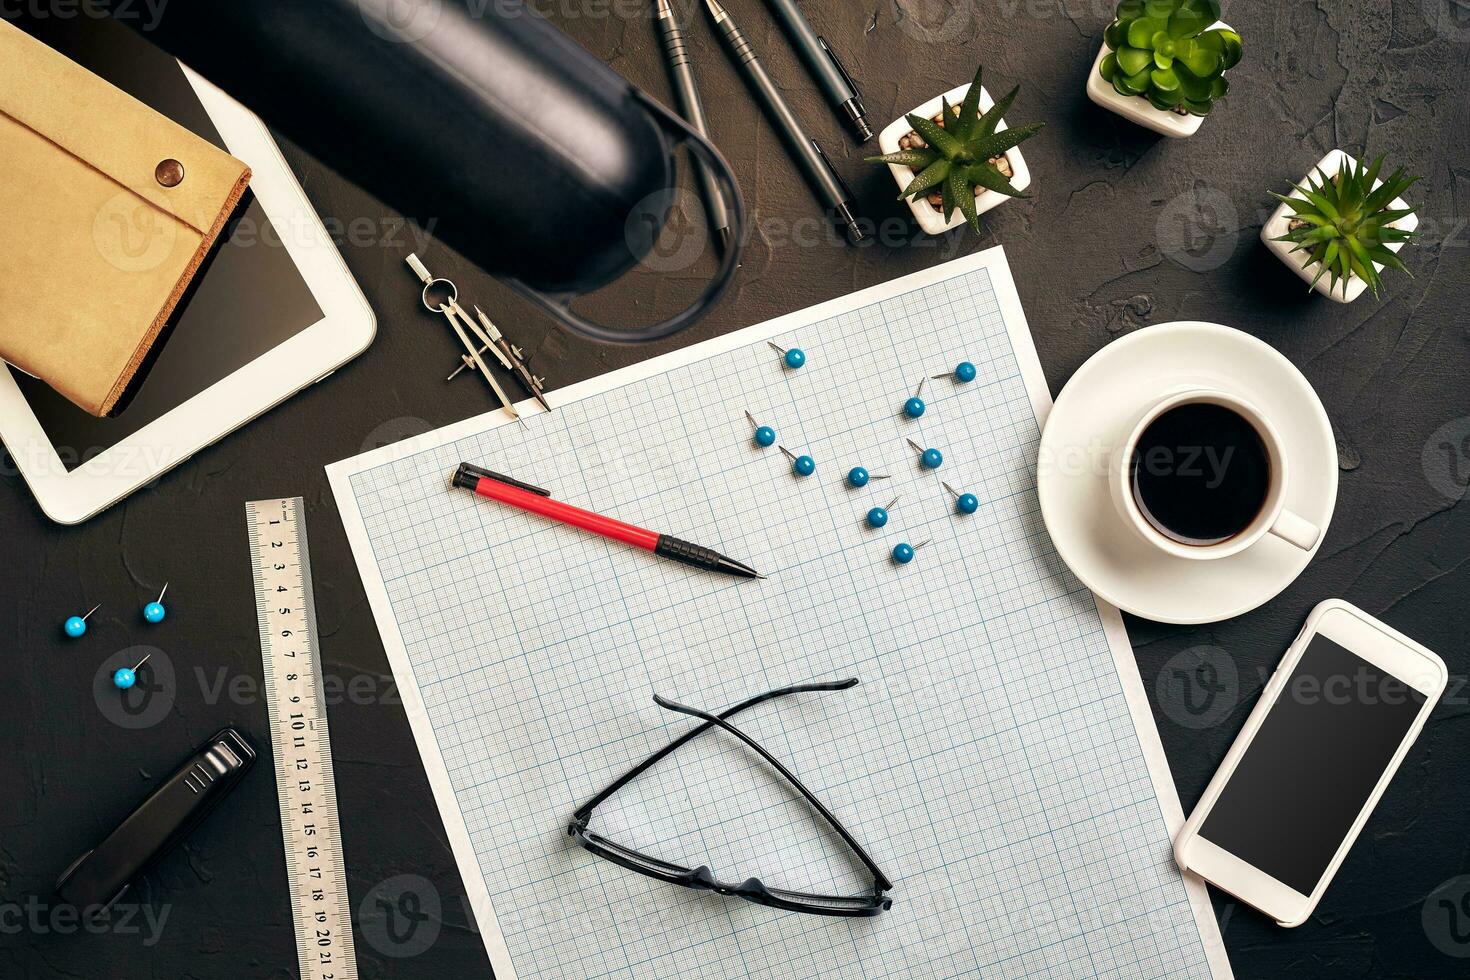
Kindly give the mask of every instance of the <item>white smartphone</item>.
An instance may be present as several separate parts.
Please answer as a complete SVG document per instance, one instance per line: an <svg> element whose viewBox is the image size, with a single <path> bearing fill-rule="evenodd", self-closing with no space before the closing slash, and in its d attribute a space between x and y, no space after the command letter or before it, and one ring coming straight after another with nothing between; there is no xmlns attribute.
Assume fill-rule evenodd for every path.
<svg viewBox="0 0 1470 980"><path fill-rule="evenodd" d="M1318 605L1282 660L1240 733L1175 842L1177 864L1291 928L1301 924L1310 916L1444 690L1449 676L1443 660L1432 652L1346 602L1333 599Z"/></svg>

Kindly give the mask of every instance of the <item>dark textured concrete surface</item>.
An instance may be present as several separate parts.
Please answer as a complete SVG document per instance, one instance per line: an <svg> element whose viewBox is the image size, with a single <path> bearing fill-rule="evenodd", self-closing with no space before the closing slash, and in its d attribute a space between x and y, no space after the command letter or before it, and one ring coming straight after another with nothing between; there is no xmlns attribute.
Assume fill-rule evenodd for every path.
<svg viewBox="0 0 1470 980"><path fill-rule="evenodd" d="M342 251L380 318L379 340L361 359L84 526L67 530L47 523L7 461L0 483L0 634L7 656L0 764L0 978L287 978L296 972L275 795L267 759L227 804L132 893L142 910L97 936L51 916L50 883L196 744L228 721L264 736L265 712L252 693L261 676L241 502L281 494L306 495L325 667L345 686L330 713L351 893L362 910L357 945L363 977L480 977L490 972L322 471L325 463L486 409L478 382L442 383L455 349L442 324L423 316L401 257L415 246L509 328L556 386L994 244L1004 243L1053 391L1091 354L1121 334L1179 318L1230 323L1275 345L1305 372L1324 400L1339 438L1342 483L1336 515L1322 551L1299 581L1266 607L1230 622L1185 630L1130 620L1130 633L1186 810L1193 805L1282 651L1317 600L1341 595L1441 652L1455 676L1451 689L1311 922L1291 932L1216 896L1231 959L1240 978L1464 977L1470 960L1470 863L1470 719L1465 605L1470 585L1470 382L1470 237L1463 222L1470 185L1470 17L1460 0L1234 3L1225 14L1246 40L1231 96L1191 141L1163 141L1091 106L1082 89L1110 10L1099 0L1000 0L956 6L936 0L807 0L811 17L848 59L879 125L985 66L992 91L1023 84L1011 122L1044 121L1048 129L1025 147L1036 195L988 214L984 236L917 237L886 173L862 165L757 0L730 1L783 87L823 141L888 240L856 250L823 239L806 190L718 50L701 15L688 17L716 137L740 174L757 226L738 285L715 315L680 338L648 350L595 346L557 332L467 263L384 222L384 208L298 152L287 152L317 209L342 223ZM1255 240L1271 199L1333 146L1401 161L1426 179L1412 191L1428 233L1404 255L1415 277L1392 276L1385 299L1340 307L1312 295ZM123 731L98 712L91 681L104 657L139 642L165 649L178 671L171 712L151 728ZM651 23L618 4L560 0L552 16L597 55L660 97L669 97ZM627 320L673 309L695 286L708 257L681 273L639 276L609 292L600 308ZM1195 662L1203 646L1226 668L1216 704L1197 714L1208 692L1179 687L1174 667ZM135 617L153 582L172 579L170 620L146 633ZM104 602L83 644L60 639L62 618Z"/></svg>

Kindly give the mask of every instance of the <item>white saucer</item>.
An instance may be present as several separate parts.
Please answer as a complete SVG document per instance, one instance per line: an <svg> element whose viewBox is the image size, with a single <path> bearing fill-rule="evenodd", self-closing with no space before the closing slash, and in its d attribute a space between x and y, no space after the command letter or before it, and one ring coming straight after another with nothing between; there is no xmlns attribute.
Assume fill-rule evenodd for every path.
<svg viewBox="0 0 1470 980"><path fill-rule="evenodd" d="M1165 623L1192 624L1213 622L1240 615L1270 600L1293 582L1314 556L1270 535L1237 556L1207 561L1169 556L1145 543L1119 515L1110 496L1107 465L1113 446L1127 437L1127 429L1148 402L1174 390L1200 386L1221 388L1251 401L1278 427L1288 461L1285 506L1320 527L1324 538L1335 507L1338 484L1337 446L1326 412L1309 382L1285 357L1264 342L1232 328L1201 322L1180 322L1144 328L1106 346L1081 367L1059 395L1043 430L1037 473L1041 512L1058 553L1079 579L1103 599L1138 616Z"/></svg>

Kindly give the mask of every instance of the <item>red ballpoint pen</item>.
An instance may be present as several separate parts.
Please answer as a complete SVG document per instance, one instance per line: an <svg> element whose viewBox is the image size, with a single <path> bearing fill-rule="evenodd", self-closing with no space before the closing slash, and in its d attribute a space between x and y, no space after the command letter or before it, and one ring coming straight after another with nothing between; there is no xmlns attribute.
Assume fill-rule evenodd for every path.
<svg viewBox="0 0 1470 980"><path fill-rule="evenodd" d="M752 568L709 549L551 499L549 491L468 463L461 463L454 476L453 486L474 491L477 495L652 552L658 555L701 569L746 578L765 578Z"/></svg>

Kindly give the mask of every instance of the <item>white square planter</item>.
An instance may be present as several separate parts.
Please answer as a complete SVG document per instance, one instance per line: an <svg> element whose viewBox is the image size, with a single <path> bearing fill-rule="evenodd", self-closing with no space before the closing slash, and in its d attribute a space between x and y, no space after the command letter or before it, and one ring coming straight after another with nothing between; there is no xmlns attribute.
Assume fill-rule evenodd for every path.
<svg viewBox="0 0 1470 980"><path fill-rule="evenodd" d="M1100 66L1110 50L1105 41L1101 46L1086 83L1086 92L1092 102L1146 128L1172 138L1186 138L1195 134L1201 127L1205 117L1189 114L1182 114L1157 108L1144 96L1123 96L1100 74ZM1206 30L1220 28L1231 29L1221 20Z"/></svg>
<svg viewBox="0 0 1470 980"><path fill-rule="evenodd" d="M880 150L884 154L900 152L899 140L913 130L906 118L909 113L931 119L942 112L942 99L947 99L953 108L961 105L971 86L966 83L917 107L885 128L878 136ZM907 202L920 228L928 234L938 235L964 224L966 219L958 209L947 222L942 211L921 197ZM1013 147L1004 154L1012 170L1011 185L1018 190L1025 190L1031 183L1029 170L1018 147ZM976 197L976 213L984 213L1011 199L1006 195L987 189ZM901 192L916 176L909 167L890 164L889 168ZM982 85L979 104L980 113L988 111L995 103ZM997 133L1008 128L1003 118L996 126Z"/></svg>
<svg viewBox="0 0 1470 980"><path fill-rule="evenodd" d="M1311 283L1320 269L1319 264L1312 262L1305 251L1292 252L1294 243L1273 240L1287 233L1292 214L1289 206L1282 202L1262 227L1261 237L1266 246L1304 281ZM1348 281L1345 295L1341 286L1333 287L1330 274L1325 274L1312 287L1318 293L1338 303L1349 303L1360 297L1367 289L1367 283L1355 274ZM1355 161L1340 149L1334 149L1321 159L1308 175L1296 183L1303 186L1310 186L1310 178L1319 171L1329 178L1338 172L1343 160ZM1413 232L1418 226L1418 215L1412 213L1392 223L1391 227ZM1388 206L1393 209L1402 209L1410 206L1401 198L1397 198ZM1388 248L1396 253L1403 247L1403 242L1387 243ZM1302 201L1305 197L1294 188L1287 196ZM1381 272L1384 267L1376 262L1374 268ZM1382 180L1374 180L1374 189L1382 184Z"/></svg>

